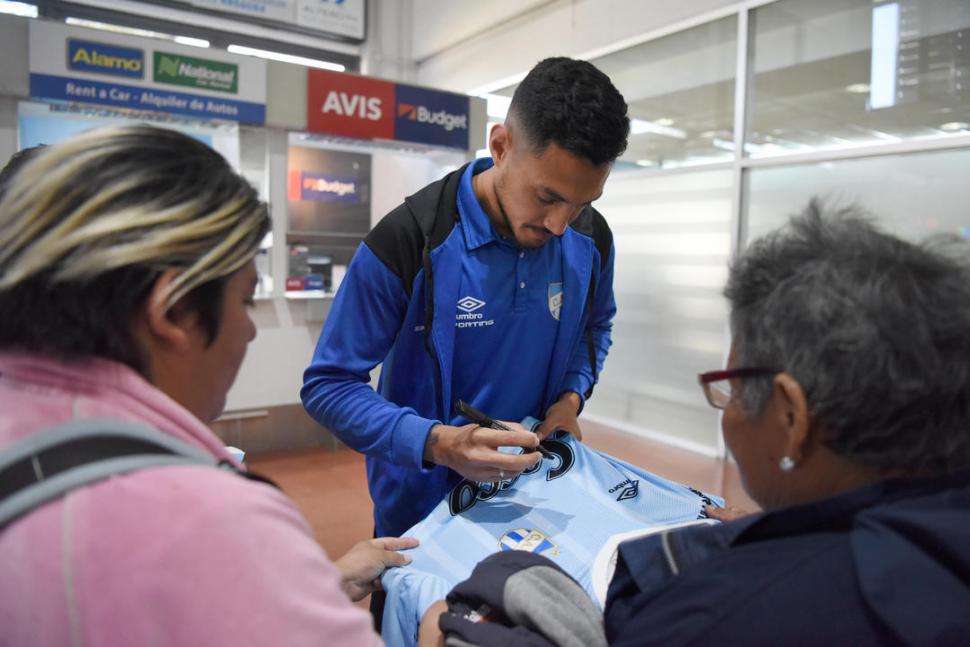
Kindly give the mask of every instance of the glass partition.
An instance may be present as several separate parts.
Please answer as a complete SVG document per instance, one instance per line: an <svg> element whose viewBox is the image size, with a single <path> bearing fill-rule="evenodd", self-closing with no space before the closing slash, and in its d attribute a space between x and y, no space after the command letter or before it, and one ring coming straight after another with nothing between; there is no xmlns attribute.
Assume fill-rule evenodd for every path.
<svg viewBox="0 0 970 647"><path fill-rule="evenodd" d="M732 172L727 170L673 174L627 173L614 175L608 180L603 197L595 205L605 216L613 230L616 252L614 288L618 311L613 323L613 343L597 388L585 412L625 425L680 439L694 445L717 446L717 412L708 406L695 378L699 372L722 368L727 349L726 306L721 295L731 248Z"/></svg>
<svg viewBox="0 0 970 647"><path fill-rule="evenodd" d="M749 132L744 149L750 157L763 157L810 150L847 148L858 145L923 137L943 137L970 131L970 3L965 0L782 0L752 10L753 66Z"/></svg>
<svg viewBox="0 0 970 647"><path fill-rule="evenodd" d="M734 155L733 131L737 36L737 19L734 15L590 60L595 65L609 76L628 103L631 120L631 135L627 151L618 162L618 168L633 167L671 168L731 160ZM516 85L496 91L495 95L511 97ZM489 99L490 116L493 101Z"/></svg>
<svg viewBox="0 0 970 647"><path fill-rule="evenodd" d="M748 242L782 225L790 215L800 212L814 195L836 204L855 203L870 211L887 230L911 240L919 240L940 233L970 236L970 183L966 180L970 167L970 149L925 152L749 170L749 197L746 217Z"/></svg>

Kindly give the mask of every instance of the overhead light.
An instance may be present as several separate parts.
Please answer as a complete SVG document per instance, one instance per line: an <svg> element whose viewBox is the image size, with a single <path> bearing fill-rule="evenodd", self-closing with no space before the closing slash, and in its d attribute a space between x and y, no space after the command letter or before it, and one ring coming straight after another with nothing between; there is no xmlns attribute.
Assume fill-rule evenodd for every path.
<svg viewBox="0 0 970 647"><path fill-rule="evenodd" d="M180 36L173 37L174 42L185 45L203 48L207 48L210 46L210 42L204 39Z"/></svg>
<svg viewBox="0 0 970 647"><path fill-rule="evenodd" d="M870 84L869 109L874 110L894 106L896 102L897 82L900 10L898 1L874 7L872 11L872 27L870 73Z"/></svg>
<svg viewBox="0 0 970 647"><path fill-rule="evenodd" d="M649 167L654 165L654 162L650 160L637 160L636 163L638 166L645 167Z"/></svg>
<svg viewBox="0 0 970 647"><path fill-rule="evenodd" d="M854 83L849 85L844 88L845 92L853 94L868 94L870 91L870 85L867 83Z"/></svg>
<svg viewBox="0 0 970 647"><path fill-rule="evenodd" d="M28 3L8 1L2 1L0 4L0 13L33 18L38 18L38 10L37 6Z"/></svg>
<svg viewBox="0 0 970 647"><path fill-rule="evenodd" d="M714 138L711 143L712 147L731 152L734 152L735 146L733 142L717 138Z"/></svg>
<svg viewBox="0 0 970 647"><path fill-rule="evenodd" d="M71 17L66 17L65 23L71 25L84 27L136 36L169 40L173 40L174 36L167 34L136 28L90 20Z"/></svg>
<svg viewBox="0 0 970 647"><path fill-rule="evenodd" d="M674 124L674 120L670 118L661 118L654 120L654 124L655 123L661 126L670 126Z"/></svg>
<svg viewBox="0 0 970 647"><path fill-rule="evenodd" d="M209 47L209 41L202 39L174 35L158 32L90 20L71 17L66 17L65 23L71 25L95 29L128 35L166 40L186 45L201 47Z"/></svg>
<svg viewBox="0 0 970 647"><path fill-rule="evenodd" d="M948 122L940 125L939 128L944 131L951 132L962 130L970 129L970 123L957 121L952 122Z"/></svg>
<svg viewBox="0 0 970 647"><path fill-rule="evenodd" d="M887 141L901 141L900 137L874 129L869 129L870 134L871 134L877 138Z"/></svg>
<svg viewBox="0 0 970 647"><path fill-rule="evenodd" d="M636 135L646 133L651 133L670 137L683 140L687 138L686 132L680 129L674 128L655 122L635 118L630 120L630 131L631 135Z"/></svg>
<svg viewBox="0 0 970 647"><path fill-rule="evenodd" d="M346 67L343 65L325 61L287 54L237 45L231 44L226 48L229 52L243 55L254 56L271 60L302 65L315 68L341 72L345 71Z"/></svg>

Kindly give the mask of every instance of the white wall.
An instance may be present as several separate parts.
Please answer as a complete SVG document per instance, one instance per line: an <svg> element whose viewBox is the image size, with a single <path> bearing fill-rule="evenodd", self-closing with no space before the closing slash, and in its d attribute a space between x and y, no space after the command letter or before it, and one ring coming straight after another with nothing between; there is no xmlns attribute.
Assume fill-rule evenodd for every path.
<svg viewBox="0 0 970 647"><path fill-rule="evenodd" d="M433 0L414 0L414 52L429 52L425 58L418 57L417 83L463 92L527 72L538 60L553 55L585 56L592 52L713 10L737 4L735 0L692 0L688 2L671 2L667 0L556 0L551 2L485 3L466 0L444 3ZM509 12L509 5L518 4L523 10L513 16ZM501 19L497 22L482 17L490 14Z"/></svg>
<svg viewBox="0 0 970 647"><path fill-rule="evenodd" d="M472 38L487 38L490 31L506 29L513 21L528 21L530 13L541 7L556 3L556 0L492 0L485 2L474 0L413 0L413 11L415 18L410 26L412 31L413 57L415 61L422 62Z"/></svg>
<svg viewBox="0 0 970 647"><path fill-rule="evenodd" d="M367 38L361 49L361 74L404 82L415 82L416 68L412 51L412 33L411 24L413 17L412 0L395 0L391 2L376 0L370 0L367 5Z"/></svg>

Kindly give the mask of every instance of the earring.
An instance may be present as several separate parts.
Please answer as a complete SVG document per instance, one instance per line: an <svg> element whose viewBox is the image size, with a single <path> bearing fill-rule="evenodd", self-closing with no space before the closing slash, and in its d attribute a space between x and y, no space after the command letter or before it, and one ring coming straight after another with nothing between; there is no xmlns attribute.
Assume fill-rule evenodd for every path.
<svg viewBox="0 0 970 647"><path fill-rule="evenodd" d="M795 462L790 456L785 456L780 459L779 464L779 468L784 472L789 472L793 470L795 466Z"/></svg>

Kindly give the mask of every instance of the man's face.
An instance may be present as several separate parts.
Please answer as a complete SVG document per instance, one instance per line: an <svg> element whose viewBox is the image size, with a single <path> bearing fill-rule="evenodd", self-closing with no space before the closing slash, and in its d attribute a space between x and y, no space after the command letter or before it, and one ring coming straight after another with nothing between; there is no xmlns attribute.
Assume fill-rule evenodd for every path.
<svg viewBox="0 0 970 647"><path fill-rule="evenodd" d="M496 126L491 139L493 156L497 173L494 187L501 218L509 231L499 232L512 237L518 246L525 248L539 248L554 236L561 236L587 205L600 197L612 166L611 162L597 166L551 142L542 152L535 152L521 140L515 141L506 126Z"/></svg>

